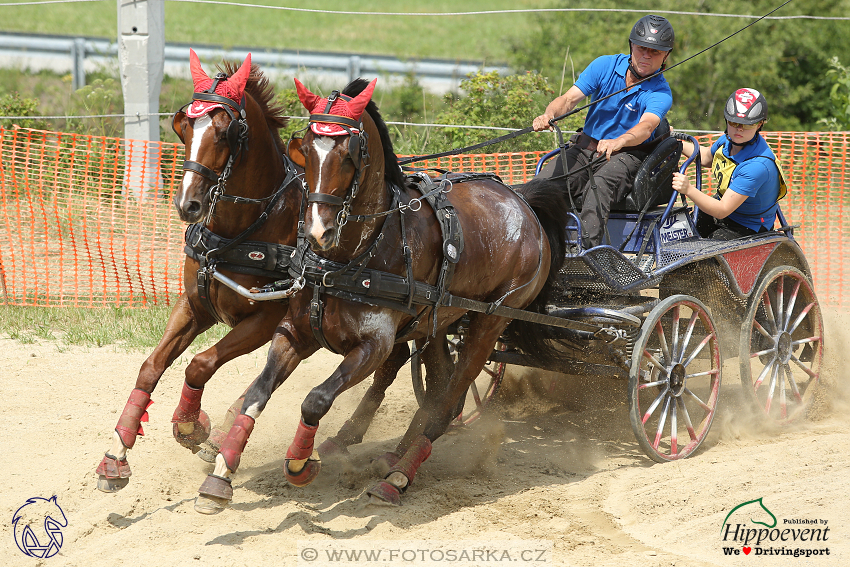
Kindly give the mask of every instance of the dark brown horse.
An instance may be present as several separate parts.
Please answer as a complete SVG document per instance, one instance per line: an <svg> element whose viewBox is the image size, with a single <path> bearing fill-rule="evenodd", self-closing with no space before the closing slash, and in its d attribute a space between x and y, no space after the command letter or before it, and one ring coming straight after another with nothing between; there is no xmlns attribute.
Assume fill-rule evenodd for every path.
<svg viewBox="0 0 850 567"><path fill-rule="evenodd" d="M553 194L528 194L523 197L491 176L450 176L436 188L441 205L422 205L422 192L412 188L398 166L387 128L371 98L374 85L358 80L326 99L314 95L296 81L301 101L311 113L311 126L302 140L290 142L290 157L304 165L309 192L305 221L306 242L299 247L292 265L295 273L312 273L311 285L292 296L287 314L274 334L265 368L245 394L245 402L218 454L214 473L202 484L195 510L214 514L233 497L230 481L255 423L275 389L289 377L300 362L324 346L343 355L344 360L328 379L314 388L302 403L302 420L286 456L284 471L291 484L302 486L314 480L321 466L312 449L317 426L339 394L363 380L396 352L394 345L434 337L422 356L428 370L426 398L397 449L401 457L370 495L397 504L436 440L457 414L457 403L482 368L510 319L470 311L465 345L453 367L444 340L447 327L466 313L468 308L438 305L443 292L495 306L542 309L551 283L563 258L565 203ZM393 278L409 291L409 299L394 302L371 289ZM457 218L464 238L446 239L435 211ZM359 298L339 288L347 273L367 270L372 279L348 279L365 288ZM430 301L413 301L415 282L421 282Z"/></svg>

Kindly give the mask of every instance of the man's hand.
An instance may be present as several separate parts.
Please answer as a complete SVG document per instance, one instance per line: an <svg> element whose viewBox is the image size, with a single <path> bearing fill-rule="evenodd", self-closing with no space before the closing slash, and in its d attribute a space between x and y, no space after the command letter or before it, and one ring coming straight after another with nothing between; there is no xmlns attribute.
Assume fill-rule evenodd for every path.
<svg viewBox="0 0 850 567"><path fill-rule="evenodd" d="M673 175L672 185L674 190L678 191L678 192L687 197L689 190L693 187L690 182L687 176L678 172L674 172Z"/></svg>
<svg viewBox="0 0 850 567"><path fill-rule="evenodd" d="M596 151L599 155L604 154L609 161L613 153L622 149L625 145L625 141L620 137L615 139L603 139L598 142Z"/></svg>
<svg viewBox="0 0 850 567"><path fill-rule="evenodd" d="M553 128L549 122L555 117L545 113L534 119L532 124L534 131L551 130L552 132Z"/></svg>

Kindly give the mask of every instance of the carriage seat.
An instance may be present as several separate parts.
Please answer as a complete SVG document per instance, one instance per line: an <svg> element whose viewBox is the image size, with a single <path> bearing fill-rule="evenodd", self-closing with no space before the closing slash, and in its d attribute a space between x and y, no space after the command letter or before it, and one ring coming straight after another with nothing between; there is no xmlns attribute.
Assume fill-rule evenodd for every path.
<svg viewBox="0 0 850 567"><path fill-rule="evenodd" d="M649 155L642 163L636 175L632 190L619 202L612 204L611 212L626 212L637 213L661 205L666 205L674 191L672 187L672 174L677 171L682 149L681 143L672 137L668 136L659 141ZM666 126L669 134L669 126L664 120L659 128Z"/></svg>

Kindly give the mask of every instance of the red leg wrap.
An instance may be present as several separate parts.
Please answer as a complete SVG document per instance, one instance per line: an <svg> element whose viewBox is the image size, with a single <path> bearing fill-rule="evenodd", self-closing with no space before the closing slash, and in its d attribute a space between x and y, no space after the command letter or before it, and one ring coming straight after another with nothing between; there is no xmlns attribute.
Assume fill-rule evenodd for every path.
<svg viewBox="0 0 850 567"><path fill-rule="evenodd" d="M141 422L147 422L149 418L147 410L153 402L151 400L149 394L139 389L134 389L131 393L116 427L115 430L119 435L124 446L128 448L132 448L135 442L137 435L145 435L141 426Z"/></svg>
<svg viewBox="0 0 850 567"><path fill-rule="evenodd" d="M234 423L223 443L219 452L224 458L228 468L231 472L235 472L238 467L242 453L255 424L255 420L249 416L242 414L235 418Z"/></svg>
<svg viewBox="0 0 850 567"><path fill-rule="evenodd" d="M400 472L408 478L408 487L412 482L418 469L425 460L430 456L432 447L430 440L425 435L420 435L415 440L405 454L390 470L387 476L395 472Z"/></svg>
<svg viewBox="0 0 850 567"><path fill-rule="evenodd" d="M193 388L184 382L179 404L175 410L172 419L172 423L189 423L197 421L201 411L201 398L203 394L203 388L197 389Z"/></svg>
<svg viewBox="0 0 850 567"><path fill-rule="evenodd" d="M306 459L312 455L314 443L314 438L319 424L312 426L307 425L302 421L300 421L293 441L286 453L286 459L293 459L297 460Z"/></svg>
<svg viewBox="0 0 850 567"><path fill-rule="evenodd" d="M115 457L107 453L103 458L96 470L96 474L109 479L128 478L132 475L128 462L126 458L119 460Z"/></svg>

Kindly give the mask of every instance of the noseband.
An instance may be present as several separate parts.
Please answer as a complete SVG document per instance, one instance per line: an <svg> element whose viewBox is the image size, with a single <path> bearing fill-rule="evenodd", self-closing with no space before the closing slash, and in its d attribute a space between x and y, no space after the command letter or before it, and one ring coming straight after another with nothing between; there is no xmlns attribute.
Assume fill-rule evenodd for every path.
<svg viewBox="0 0 850 567"><path fill-rule="evenodd" d="M212 217L216 205L219 200L224 200L236 202L253 203L262 202L266 200L250 199L242 197L226 195L225 190L226 183L231 174L234 163L243 151L248 152L248 126L244 94L238 104L229 98L214 93L219 82L229 77L224 73L217 73L210 87L205 91L193 94L192 101L210 102L220 104L230 117L231 121L226 130L226 137L230 151L228 160L221 174L216 174L213 170L198 162L186 159L183 164L183 171L192 171L204 177L213 183L209 190L210 198L210 206L204 223L208 224ZM172 128L182 141L183 137L174 126L177 116L191 103L187 103L174 116L172 120Z"/></svg>
<svg viewBox="0 0 850 567"><path fill-rule="evenodd" d="M344 198L327 194L309 192L307 199L307 203L321 203L341 208L336 217L335 223L340 230L347 222L350 214L350 206L357 194L364 170L368 165L369 154L367 148L368 136L363 127L362 121L336 115L328 114L334 102L339 98L349 102L352 98L341 94L337 91L333 91L328 98L324 114L310 114L309 123L329 123L337 125L344 129L349 135L348 153L356 169L354 179ZM354 133L353 129L357 129L360 133Z"/></svg>

